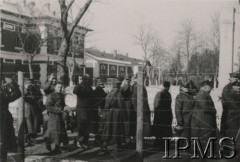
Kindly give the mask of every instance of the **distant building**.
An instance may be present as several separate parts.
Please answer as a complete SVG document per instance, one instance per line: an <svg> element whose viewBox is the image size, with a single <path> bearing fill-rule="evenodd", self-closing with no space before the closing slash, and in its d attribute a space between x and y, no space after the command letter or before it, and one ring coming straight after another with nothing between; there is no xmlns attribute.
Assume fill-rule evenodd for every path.
<svg viewBox="0 0 240 162"><path fill-rule="evenodd" d="M101 52L96 50L90 49L85 49L85 56L86 62L85 60L86 69L86 73L88 73L93 76L93 78L99 77L100 78L105 80L107 78L119 78L121 81L127 75L134 76L143 66L143 60L138 59L129 57L128 54L123 55L116 52L111 54L109 53Z"/></svg>
<svg viewBox="0 0 240 162"><path fill-rule="evenodd" d="M0 57L3 58L3 69L2 73L6 76L13 76L19 69L23 70L26 78L29 77L29 72L27 58L21 51L22 46L19 39L20 39L19 34L24 37L26 34L26 29L31 30L35 32L37 31L39 36L42 40L48 38L46 42L42 45L33 60L34 79L39 80L43 83L47 80L47 74L51 73L56 70L56 55L60 46L61 41L60 18L59 14L51 10L50 3L46 3L41 9L36 6L34 2L26 3L26 0L21 1L21 3L15 3L19 1L2 0L0 4L0 20L1 24L0 29L0 41L1 53ZM80 69L76 75L82 75L84 70L84 53L85 35L91 30L81 26L77 26L74 33L74 46L76 53L76 61ZM26 43L27 49L31 50L30 49L34 47L34 39L32 40L29 38ZM69 55L68 61L73 61Z"/></svg>

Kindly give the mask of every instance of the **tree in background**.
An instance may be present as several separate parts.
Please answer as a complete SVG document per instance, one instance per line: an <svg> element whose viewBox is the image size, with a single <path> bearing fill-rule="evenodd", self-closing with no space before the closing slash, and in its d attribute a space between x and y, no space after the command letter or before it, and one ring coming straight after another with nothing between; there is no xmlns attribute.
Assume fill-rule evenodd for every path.
<svg viewBox="0 0 240 162"><path fill-rule="evenodd" d="M193 25L193 21L190 19L186 19L188 20L184 20L181 24L181 28L179 32L178 33L178 40L179 44L181 44L183 53L186 58L186 79L188 78L189 74L189 62L191 58L192 54L192 51L194 47L194 42L196 38L195 33L194 35Z"/></svg>
<svg viewBox="0 0 240 162"><path fill-rule="evenodd" d="M57 75L57 79L60 81L64 82L66 75L66 68L67 56L69 53L70 48L71 44L71 40L74 30L88 9L92 2L92 0L87 0L83 6L83 7L79 9L79 11L76 16L72 23L71 24L69 28L68 25L68 19L69 11L73 4L75 0L71 0L68 4L66 4L66 0L58 0L60 8L61 16L61 28L62 36L60 48L58 52L58 58Z"/></svg>
<svg viewBox="0 0 240 162"><path fill-rule="evenodd" d="M18 37L17 39L19 43L19 50L25 55L27 62L28 60L29 75L30 79L34 78L33 70L32 66L33 62L35 56L40 53L40 50L43 45L52 37L48 37L42 38L41 36L47 32L46 30L42 31L41 32L38 26L37 27L38 21L37 17L42 13L38 13L39 15L35 14L35 8L32 8L33 5L17 3L18 12L20 13L19 16L19 22L17 26L17 33ZM21 13L24 13L24 9L28 8L26 9L28 9L30 14L32 14L30 18L23 17ZM22 19L27 19L26 23L23 22Z"/></svg>

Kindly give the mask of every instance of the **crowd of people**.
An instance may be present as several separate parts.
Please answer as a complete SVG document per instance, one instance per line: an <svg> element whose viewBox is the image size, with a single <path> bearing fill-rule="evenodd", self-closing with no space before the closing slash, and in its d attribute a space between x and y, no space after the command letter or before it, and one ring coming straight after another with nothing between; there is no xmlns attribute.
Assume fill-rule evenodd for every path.
<svg viewBox="0 0 240 162"><path fill-rule="evenodd" d="M180 91L175 100L175 112L177 123L176 127L174 128L174 132L176 132L176 136L186 138L190 140L192 136L193 137L198 137L203 147L205 147L210 137L227 137L234 138L239 150L239 144L240 128L239 124L240 120L240 73L230 73L230 82L223 88L221 100L223 109L221 121L220 131L217 127L216 113L216 109L210 93L213 87L210 81L203 81L198 88L194 86L192 82L182 82L180 87ZM170 84L165 82L164 84L164 89L156 95L154 102L154 130L156 138L154 145L160 149L160 150L164 150L165 148L163 137L173 137L172 130L172 112L171 103L172 99L169 90Z"/></svg>
<svg viewBox="0 0 240 162"><path fill-rule="evenodd" d="M77 102L75 110L77 115L70 117L68 107L65 102L64 86L62 82L58 81L54 75L50 76L43 89L46 97L46 102L44 103L40 87L33 84L33 80L26 80L24 93L25 101L25 107L26 141L27 145L33 145L36 143L35 139L43 126L45 140L47 149L52 152L59 153L63 151L69 144L67 129L71 128L71 131L76 131L78 134L74 141L75 145L84 149L88 148L90 133L95 134L95 141L100 147L103 152L108 150L109 144L114 141L117 145L118 151L126 149L135 142L137 119L137 76L133 77L126 76L122 82L116 79L112 82L112 87L110 92L104 91L104 84L101 79L97 79L96 89L92 88L92 80L90 76L86 74L82 76L78 85L74 86L73 92L77 97ZM177 124L175 130L178 136L189 138L198 136L203 144L207 142L209 137L216 137L218 131L216 121L216 110L210 94L212 87L211 81L203 81L198 88L191 82L181 82L180 91L176 98L175 109ZM148 101L148 94L146 89L143 85L143 136L156 136L155 141L153 146L161 150L165 147L162 137L169 137L173 136L172 123L173 118L172 107L172 98L169 91L170 87L170 82L164 81L162 90L156 94L154 101L154 116L153 125L151 125L151 114ZM230 83L223 89L222 96L223 111L220 132L223 136L234 137L238 136L240 117L240 111L238 110L240 106L240 73L230 73ZM1 161L5 161L7 156L7 152L16 149L16 138L14 133L13 120L12 116L8 109L8 104L22 96L17 84L13 82L7 82L1 84L0 99L1 111L0 135L1 149Z"/></svg>

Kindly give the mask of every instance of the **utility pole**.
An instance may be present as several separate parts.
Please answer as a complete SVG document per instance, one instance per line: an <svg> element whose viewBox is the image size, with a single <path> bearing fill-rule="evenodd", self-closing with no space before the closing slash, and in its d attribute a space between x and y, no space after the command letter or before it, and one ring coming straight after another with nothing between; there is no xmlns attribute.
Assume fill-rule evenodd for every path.
<svg viewBox="0 0 240 162"><path fill-rule="evenodd" d="M136 148L138 156L137 159L138 162L143 162L143 152L142 154L143 146L143 85L144 87L143 80L143 72L138 72L137 89L137 130L136 134L137 134L136 146L137 144Z"/></svg>
<svg viewBox="0 0 240 162"><path fill-rule="evenodd" d="M24 152L25 136L24 120L25 118L25 112L24 105L25 107L24 90L24 81L23 72L19 71L18 72L18 83L20 90L22 94L22 96L19 100L18 111L17 115L18 113L18 152L20 153L21 157L21 162L24 162Z"/></svg>

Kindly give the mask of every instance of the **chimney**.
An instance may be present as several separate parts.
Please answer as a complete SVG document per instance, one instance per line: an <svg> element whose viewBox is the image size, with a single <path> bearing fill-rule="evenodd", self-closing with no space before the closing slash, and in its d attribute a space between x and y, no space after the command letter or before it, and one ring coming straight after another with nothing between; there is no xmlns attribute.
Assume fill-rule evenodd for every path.
<svg viewBox="0 0 240 162"><path fill-rule="evenodd" d="M114 56L116 59L117 55L117 50L114 50Z"/></svg>
<svg viewBox="0 0 240 162"><path fill-rule="evenodd" d="M56 11L51 12L53 13L53 16L56 16Z"/></svg>
<svg viewBox="0 0 240 162"><path fill-rule="evenodd" d="M128 53L126 53L127 58L128 57Z"/></svg>

